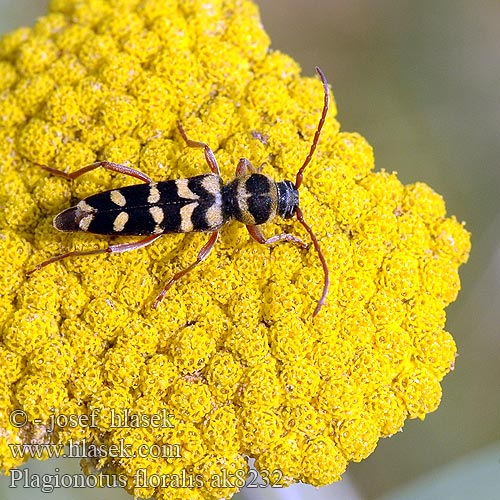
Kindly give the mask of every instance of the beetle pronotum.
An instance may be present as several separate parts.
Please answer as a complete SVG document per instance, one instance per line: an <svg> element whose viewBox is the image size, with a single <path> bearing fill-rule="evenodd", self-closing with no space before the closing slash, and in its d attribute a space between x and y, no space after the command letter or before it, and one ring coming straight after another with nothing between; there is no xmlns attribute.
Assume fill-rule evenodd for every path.
<svg viewBox="0 0 500 500"><path fill-rule="evenodd" d="M69 257L107 253L119 253L145 247L166 233L210 232L210 238L200 251L195 262L176 274L166 283L153 304L155 308L172 285L206 258L216 243L221 227L231 219L235 219L245 224L251 237L260 243L268 245L281 241L288 241L304 248L308 247L301 239L286 232L266 239L259 226L269 222L277 216L287 219L295 216L309 234L321 262L324 274L323 291L312 316L318 313L325 301L329 285L329 274L326 262L315 235L309 225L305 221L299 205L299 189L303 180L303 172L311 160L319 140L329 107L329 95L327 79L321 69L316 67L324 88L324 103L321 116L308 155L296 175L295 183L288 181L276 182L256 169L248 159L241 157L236 168L236 177L224 186L215 155L207 144L189 139L179 122L178 129L188 147L203 148L206 161L212 172L189 178L154 182L145 174L128 166L99 160L72 173L41 165L46 171L71 180L100 167L134 177L146 183L97 193L82 200L75 206L67 209L55 216L53 226L60 231L82 231L96 234L146 237L138 241L113 245L100 249L69 252L55 256L37 265L29 274L50 264Z"/></svg>

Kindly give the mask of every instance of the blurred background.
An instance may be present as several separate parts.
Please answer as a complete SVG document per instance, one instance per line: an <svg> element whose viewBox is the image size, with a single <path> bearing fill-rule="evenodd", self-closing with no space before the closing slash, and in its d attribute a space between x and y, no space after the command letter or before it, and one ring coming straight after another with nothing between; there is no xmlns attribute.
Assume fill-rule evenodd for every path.
<svg viewBox="0 0 500 500"><path fill-rule="evenodd" d="M423 421L407 421L403 432L381 442L369 458L358 464L351 464L341 483L320 489L299 485L283 490L246 490L234 499L246 499L431 500L500 499L500 170L500 2L492 0L315 0L259 0L262 21L272 40L272 47L287 53L298 61L307 75L313 75L315 64L323 69L333 89L343 130L360 132L374 147L377 169L396 170L404 183L426 182L445 198L448 212L465 221L474 241L470 262L461 269L462 289L457 301L447 309L447 328L455 337L459 351L455 369L443 382L443 399L440 408ZM47 10L48 0L0 0L0 33L31 23ZM121 491L59 490L51 494L51 498L86 498L96 494L105 498L131 498ZM0 480L0 499L47 497L36 489L9 488L8 477ZM31 472L52 473L57 466L65 473L77 473L78 461L70 463L49 461L44 463L29 462Z"/></svg>

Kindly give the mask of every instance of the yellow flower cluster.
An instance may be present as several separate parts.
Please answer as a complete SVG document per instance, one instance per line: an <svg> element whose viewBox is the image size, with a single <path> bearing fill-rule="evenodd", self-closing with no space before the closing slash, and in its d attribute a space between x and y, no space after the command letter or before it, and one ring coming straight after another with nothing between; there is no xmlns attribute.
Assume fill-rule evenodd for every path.
<svg viewBox="0 0 500 500"><path fill-rule="evenodd" d="M105 247L111 238L57 232L50 223L53 216L77 199L131 182L121 175L98 169L71 182L48 174L37 163L71 172L98 159L127 163L157 180L192 176L209 171L201 152L186 147L175 126L180 119L191 139L206 141L216 153L225 180L232 178L238 158L245 156L277 180L292 179L308 152L322 107L323 93L319 79L301 77L298 65L286 55L269 50L269 39L261 27L256 6L247 0L52 0L50 12L31 28L21 28L0 39L0 249L3 267L0 276L0 463L3 470L16 467L27 458L13 456L9 445L34 442L51 443L85 442L108 450L87 463L94 473L121 475L125 487L137 496L176 499L228 498L241 487L248 472L246 457L252 457L267 484L289 485L300 480L319 487L339 479L350 461L359 461L371 454L379 439L399 431L407 418L422 418L438 406L441 394L440 381L453 366L456 350L452 336L444 330L444 308L455 299L460 286L457 269L468 259L469 235L455 218L447 218L443 199L424 184L403 185L394 174L375 170L372 149L360 134L341 132L333 102L314 160L306 171L300 193L302 210L316 232L330 269L331 284L327 303L313 322L310 318L322 289L322 272L314 249L303 250L285 243L269 248L253 241L242 224L228 224L209 259L174 286L156 311L150 305L166 279L193 261L207 235L167 235L146 249L117 255L67 259L25 278L25 272L48 257L71 250ZM268 236L285 231L308 237L296 222L278 220L263 228ZM49 425L53 416L80 417L76 426L58 418L54 430ZM134 425L129 415L143 417L148 425ZM13 410L21 410L25 423L11 418ZM110 453L119 444L134 453ZM117 415L124 418L123 426L115 426Z"/></svg>

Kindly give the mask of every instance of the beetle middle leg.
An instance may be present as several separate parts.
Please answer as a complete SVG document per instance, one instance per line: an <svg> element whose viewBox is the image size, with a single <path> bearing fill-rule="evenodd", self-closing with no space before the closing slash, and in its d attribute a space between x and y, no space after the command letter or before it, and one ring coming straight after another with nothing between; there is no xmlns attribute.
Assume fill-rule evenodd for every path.
<svg viewBox="0 0 500 500"><path fill-rule="evenodd" d="M205 143L189 139L181 123L177 121L177 126L180 133L182 137L186 143L189 147L198 148L203 148L206 160L209 166L213 173L220 175L220 171L218 163L214 154L210 147Z"/></svg>
<svg viewBox="0 0 500 500"><path fill-rule="evenodd" d="M157 308L158 305L164 297L168 290L179 280L188 273L195 267L208 257L216 242L218 238L219 231L213 232L208 241L202 248L199 253L195 261L187 267L181 271L177 273L167 282L162 290L158 296L157 296L153 305L153 308Z"/></svg>

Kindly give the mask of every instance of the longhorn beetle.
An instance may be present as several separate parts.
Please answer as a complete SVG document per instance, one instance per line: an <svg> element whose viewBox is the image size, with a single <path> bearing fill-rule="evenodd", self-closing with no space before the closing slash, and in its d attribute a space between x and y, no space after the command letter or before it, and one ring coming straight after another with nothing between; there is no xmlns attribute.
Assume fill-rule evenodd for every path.
<svg viewBox="0 0 500 500"><path fill-rule="evenodd" d="M276 182L256 169L248 159L242 157L238 162L235 179L224 186L215 155L207 144L189 139L180 123L177 128L188 147L203 148L206 161L212 172L189 178L154 182L145 174L128 166L104 161L98 161L71 173L45 166L40 166L51 173L71 180L100 167L134 177L146 183L106 191L92 195L82 200L75 206L67 209L55 216L53 226L60 231L82 231L96 234L134 236L146 236L138 241L113 245L101 249L69 252L55 256L39 264L27 274L68 257L106 253L119 253L145 247L167 233L208 232L212 235L199 252L196 261L173 276L166 284L156 298L153 307L157 307L171 286L206 258L216 243L221 227L231 219L235 219L245 224L251 237L260 243L268 245L281 241L287 241L307 249L306 244L296 236L284 232L266 239L259 226L271 221L278 215L287 220L295 215L310 236L322 265L324 274L323 290L313 314L317 314L325 301L329 285L329 274L327 265L315 235L304 219L299 204L299 189L302 183L304 170L310 162L319 140L329 107L329 95L327 79L321 69L316 67L324 88L324 102L321 116L308 155L296 175L295 183L284 181Z"/></svg>

